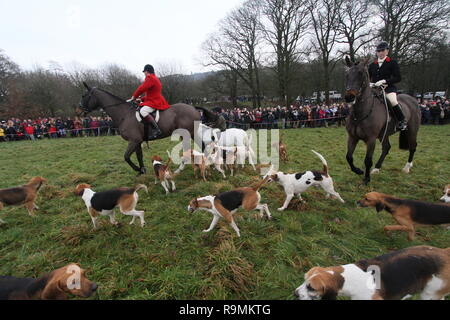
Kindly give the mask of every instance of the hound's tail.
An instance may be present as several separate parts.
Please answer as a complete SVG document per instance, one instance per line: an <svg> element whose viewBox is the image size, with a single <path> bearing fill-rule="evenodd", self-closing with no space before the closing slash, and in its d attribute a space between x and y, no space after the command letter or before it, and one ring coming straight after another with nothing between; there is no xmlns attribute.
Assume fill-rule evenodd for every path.
<svg viewBox="0 0 450 320"><path fill-rule="evenodd" d="M266 183L270 177L268 176L266 177L257 184L251 188L255 191L258 191L262 186L262 185Z"/></svg>
<svg viewBox="0 0 450 320"><path fill-rule="evenodd" d="M169 151L167 149L166 151L168 155L168 159L169 159L165 166L165 169L167 169L172 162L173 162ZM179 170L176 171L172 173L171 171L170 176L171 178L175 178L178 174L180 174L181 171L177 171Z"/></svg>
<svg viewBox="0 0 450 320"><path fill-rule="evenodd" d="M143 185L144 184L140 184L135 187L135 192L137 192L142 189L143 189L147 192L145 193L148 193L148 189L147 186Z"/></svg>
<svg viewBox="0 0 450 320"><path fill-rule="evenodd" d="M325 174L326 177L328 177L328 168L329 170L327 162L323 156L317 152L313 150L311 150L313 153L317 155L323 164L323 170Z"/></svg>
<svg viewBox="0 0 450 320"><path fill-rule="evenodd" d="M170 153L167 149L166 151L168 155L168 161L165 166L165 169L167 169L172 162L172 157L171 159Z"/></svg>

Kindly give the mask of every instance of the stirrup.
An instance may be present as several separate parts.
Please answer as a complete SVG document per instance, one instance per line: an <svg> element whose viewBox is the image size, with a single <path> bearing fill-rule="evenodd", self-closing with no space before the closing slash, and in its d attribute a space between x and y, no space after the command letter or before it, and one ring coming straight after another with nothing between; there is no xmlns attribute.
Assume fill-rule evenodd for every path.
<svg viewBox="0 0 450 320"><path fill-rule="evenodd" d="M153 128L149 130L148 138L149 140L153 140L160 136L161 134L161 130L159 128L155 129L157 128Z"/></svg>
<svg viewBox="0 0 450 320"><path fill-rule="evenodd" d="M407 129L407 123L404 119L403 121L399 121L398 126L397 124L397 128L401 131L403 131Z"/></svg>

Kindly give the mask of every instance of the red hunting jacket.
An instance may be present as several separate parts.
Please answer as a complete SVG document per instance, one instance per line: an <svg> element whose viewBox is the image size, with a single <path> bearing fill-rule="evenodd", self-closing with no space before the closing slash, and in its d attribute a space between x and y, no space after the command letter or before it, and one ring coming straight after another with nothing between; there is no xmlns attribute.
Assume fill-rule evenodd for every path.
<svg viewBox="0 0 450 320"><path fill-rule="evenodd" d="M141 106L148 106L160 110L167 110L170 106L161 93L162 87L160 80L153 74L149 74L146 78L144 82L136 91L132 96L136 99L145 93L145 95L142 100Z"/></svg>

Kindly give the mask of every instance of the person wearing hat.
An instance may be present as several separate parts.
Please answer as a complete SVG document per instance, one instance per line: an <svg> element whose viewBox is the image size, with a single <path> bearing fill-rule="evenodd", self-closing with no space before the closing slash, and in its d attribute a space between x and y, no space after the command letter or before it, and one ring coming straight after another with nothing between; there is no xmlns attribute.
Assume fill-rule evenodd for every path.
<svg viewBox="0 0 450 320"><path fill-rule="evenodd" d="M395 115L398 121L398 130L405 130L407 127L407 123L401 107L397 100L397 89L394 85L401 81L400 69L397 62L388 56L389 50L389 46L387 42L383 41L377 45L376 52L377 58L374 62L370 64L368 69L371 83L371 87L376 87L385 86L386 99L392 108Z"/></svg>
<svg viewBox="0 0 450 320"><path fill-rule="evenodd" d="M143 72L145 75L145 80L134 93L132 97L126 102L131 102L137 99L142 95L145 94L140 105L141 106L140 113L143 119L143 122L149 123L153 126L153 130L149 130L149 135L148 139L151 140L156 139L161 133L160 129L156 122L151 113L157 110L165 110L171 107L162 95L162 85L159 79L156 77L153 66L148 64L144 68Z"/></svg>

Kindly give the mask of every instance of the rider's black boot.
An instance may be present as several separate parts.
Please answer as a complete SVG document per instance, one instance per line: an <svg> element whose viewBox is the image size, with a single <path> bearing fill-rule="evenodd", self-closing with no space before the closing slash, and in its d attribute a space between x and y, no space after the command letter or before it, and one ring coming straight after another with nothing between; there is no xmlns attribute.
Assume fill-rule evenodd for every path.
<svg viewBox="0 0 450 320"><path fill-rule="evenodd" d="M397 105L393 107L394 114L398 121L398 129L402 131L407 129L407 122L403 113L401 106L398 103Z"/></svg>
<svg viewBox="0 0 450 320"><path fill-rule="evenodd" d="M150 129L148 135L148 140L153 140L157 138L161 133L161 132L158 125L157 124L152 115L148 114L143 120L145 122L149 124L154 128L152 129Z"/></svg>

